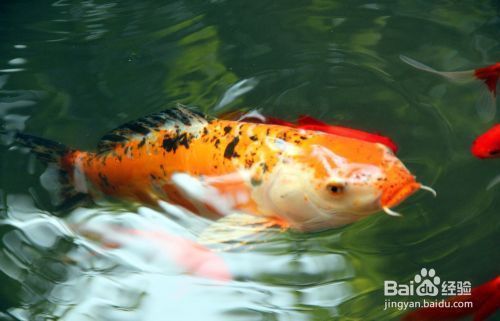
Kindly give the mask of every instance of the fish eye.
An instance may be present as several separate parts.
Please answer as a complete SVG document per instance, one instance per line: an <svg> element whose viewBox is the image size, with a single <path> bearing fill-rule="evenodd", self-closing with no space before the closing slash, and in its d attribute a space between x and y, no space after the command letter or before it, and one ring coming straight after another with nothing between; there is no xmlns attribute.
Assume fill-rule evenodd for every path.
<svg viewBox="0 0 500 321"><path fill-rule="evenodd" d="M339 183L329 183L327 186L327 190L333 194L338 195L344 192L344 185Z"/></svg>

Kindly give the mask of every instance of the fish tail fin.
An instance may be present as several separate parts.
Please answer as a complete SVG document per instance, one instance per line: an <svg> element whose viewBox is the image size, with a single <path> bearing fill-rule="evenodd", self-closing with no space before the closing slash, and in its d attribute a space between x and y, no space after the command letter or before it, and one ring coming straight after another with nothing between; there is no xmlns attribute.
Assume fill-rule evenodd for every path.
<svg viewBox="0 0 500 321"><path fill-rule="evenodd" d="M6 137L7 145L25 147L39 160L48 166L45 172L40 176L40 180L43 187L48 190L53 204L58 209L63 209L75 205L88 197L87 193L76 188L73 181L74 167L72 162L74 150L58 142L28 134L16 132L10 132L0 129L0 136Z"/></svg>
<svg viewBox="0 0 500 321"><path fill-rule="evenodd" d="M480 118L484 122L488 122L494 119L496 112L496 100L498 81L498 76L491 69L492 66L474 70L460 71L446 72L437 70L413 59L403 55L400 55L400 59L404 62L417 69L438 75L452 81L462 83L477 80L486 85L482 87L479 96L475 104L475 107Z"/></svg>
<svg viewBox="0 0 500 321"><path fill-rule="evenodd" d="M459 71L447 72L443 71L439 71L433 68L413 59L403 55L398 56L402 61L415 68L424 71L438 75L452 81L461 82L465 82L470 81L475 79L475 70Z"/></svg>
<svg viewBox="0 0 500 321"><path fill-rule="evenodd" d="M43 138L27 134L21 133L13 133L13 142L17 144L27 148L40 160L45 163L50 164L60 164L63 157L64 157L72 152L72 150L66 146L58 142L53 141Z"/></svg>

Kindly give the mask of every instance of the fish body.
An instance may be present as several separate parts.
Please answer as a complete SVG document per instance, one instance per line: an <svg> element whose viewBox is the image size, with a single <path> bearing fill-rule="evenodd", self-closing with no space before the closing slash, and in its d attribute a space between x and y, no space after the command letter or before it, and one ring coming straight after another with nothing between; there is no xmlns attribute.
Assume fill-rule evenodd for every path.
<svg viewBox="0 0 500 321"><path fill-rule="evenodd" d="M496 124L491 128L487 131L478 137L476 139L473 143L471 149L472 154L478 158L484 159L491 158L500 158L500 124Z"/></svg>
<svg viewBox="0 0 500 321"><path fill-rule="evenodd" d="M181 205L196 213L215 218L239 212L265 218L282 227L304 231L319 230L347 224L383 209L389 211L422 186L387 146L357 139L310 130L270 124L262 124L209 118L185 108L180 107L155 114L125 125L104 136L95 153L68 149L57 143L44 143L43 139L24 134L16 135L17 141L31 148L39 157L60 167L69 184L79 193L101 194L151 204L164 200Z"/></svg>

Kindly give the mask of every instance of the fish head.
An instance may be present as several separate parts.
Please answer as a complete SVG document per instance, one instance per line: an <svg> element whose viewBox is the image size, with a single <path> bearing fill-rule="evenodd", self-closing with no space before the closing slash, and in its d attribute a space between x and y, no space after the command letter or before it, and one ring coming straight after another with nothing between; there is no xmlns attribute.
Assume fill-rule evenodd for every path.
<svg viewBox="0 0 500 321"><path fill-rule="evenodd" d="M422 187L404 165L392 152L389 148L383 145L350 138L324 135L323 139L312 143L304 154L297 158L295 163L287 162L288 170L282 170L281 176L274 179L273 189L269 191L270 198L277 211L284 214L292 227L301 230L319 230L344 225L358 220L363 217L383 210L390 214L396 214L390 209L399 204Z"/></svg>

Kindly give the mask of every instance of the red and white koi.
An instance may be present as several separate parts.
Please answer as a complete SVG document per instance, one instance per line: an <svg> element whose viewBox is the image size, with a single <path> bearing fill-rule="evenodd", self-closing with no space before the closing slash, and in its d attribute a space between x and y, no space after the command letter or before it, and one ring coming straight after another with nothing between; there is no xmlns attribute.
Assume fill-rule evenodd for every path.
<svg viewBox="0 0 500 321"><path fill-rule="evenodd" d="M401 60L415 68L441 76L452 81L464 81L477 80L485 84L476 103L476 108L481 118L486 121L490 121L494 118L496 111L496 100L500 75L500 62L497 62L491 65L473 70L447 72L443 71L439 71L413 59L400 54Z"/></svg>

